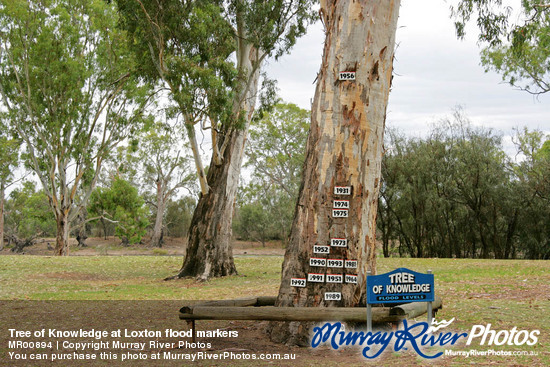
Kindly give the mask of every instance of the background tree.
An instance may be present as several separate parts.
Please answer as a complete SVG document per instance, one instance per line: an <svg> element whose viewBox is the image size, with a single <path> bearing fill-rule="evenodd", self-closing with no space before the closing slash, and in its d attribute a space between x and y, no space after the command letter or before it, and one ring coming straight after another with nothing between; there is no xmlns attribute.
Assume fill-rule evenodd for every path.
<svg viewBox="0 0 550 367"><path fill-rule="evenodd" d="M268 208L269 203L268 200L263 200L260 198L239 206L237 213L237 218L233 223L233 224L241 238L247 240L251 240L260 242L264 248L268 239L273 238L273 233L272 231L274 226Z"/></svg>
<svg viewBox="0 0 550 367"><path fill-rule="evenodd" d="M298 37L304 34L306 26L312 19L312 0L301 0L294 2L276 0L259 2L242 0L185 2L175 0L161 4L154 2L120 2L120 8L125 20L124 25L138 41L135 45L142 61L152 65L146 70L156 70L160 79L166 84L184 119L197 165L201 187L201 194L194 213L189 233L187 254L176 278L190 276L203 280L210 277L236 274L231 245L233 208L237 190L248 126L254 112L259 83L261 66L266 57L279 57L290 49ZM198 150L193 140L194 134L193 125L208 118L212 134L213 150L207 178L199 164ZM235 63L229 62L231 53L235 56ZM205 114L199 106L207 106ZM184 105L181 101L191 102Z"/></svg>
<svg viewBox="0 0 550 367"><path fill-rule="evenodd" d="M192 188L194 177L191 172L188 158L185 153L184 146L178 138L182 135L166 124L157 123L141 135L135 162L141 166L142 182L146 184L146 192L153 192L154 200L151 206L155 215L153 231L150 246L161 247L163 242L164 219L167 205L170 199L183 187Z"/></svg>
<svg viewBox="0 0 550 367"><path fill-rule="evenodd" d="M275 306L354 306L363 301L367 269L375 273L376 213L381 170L385 116L391 81L395 34L400 2L368 1L343 2L339 1L322 1L320 12L326 35L323 57L312 108L311 126L308 138L302 183L283 265L281 285ZM330 258L358 260L358 284L309 283L304 287L291 287L291 278L308 278L307 274L318 272L318 268L310 267L309 262L315 245L329 245L331 237L348 239L347 248L331 249ZM273 340L290 344L309 345L309 325L292 322L274 324L270 335ZM351 186L349 216L345 218L332 218L333 200L338 198L334 193L334 186ZM325 301L323 294L332 291L341 292L342 301ZM356 79L352 81L339 80L339 72L355 72Z"/></svg>
<svg viewBox="0 0 550 367"><path fill-rule="evenodd" d="M109 187L104 188L100 187L96 188L91 195L90 202L88 209L90 216L97 217L101 217L115 224L115 235L119 237L124 245L139 243L146 233L146 229L149 224L148 219L148 212L143 199L138 193L137 188L127 181L119 177L115 177Z"/></svg>
<svg viewBox="0 0 550 367"><path fill-rule="evenodd" d="M457 111L451 119L446 119L435 126L427 138L404 138L391 132L386 143L387 150L384 159L384 181L382 186L385 193L380 207L379 220L392 224L381 227L380 235L383 244L395 243L400 256L422 257L493 258L547 258L549 236L547 215L549 170L544 149L544 133L521 131L515 138L521 160L513 162L504 152L500 134L490 130L473 127L463 113Z"/></svg>
<svg viewBox="0 0 550 367"><path fill-rule="evenodd" d="M196 202L194 198L189 196L185 196L175 200L170 200L167 205L166 215L165 217L167 233L171 236L176 237L187 237L188 232Z"/></svg>
<svg viewBox="0 0 550 367"><path fill-rule="evenodd" d="M274 186L291 197L297 197L300 183L302 166L304 161L305 147L310 119L310 112L290 103L279 103L274 106L273 110L251 125L249 141L246 151L247 159L246 167L252 167L252 181L263 187L269 187Z"/></svg>
<svg viewBox="0 0 550 367"><path fill-rule="evenodd" d="M384 257L390 257L393 251L394 234L398 224L392 212L395 206L395 202L399 197L399 193L396 189L399 176L399 170L396 166L401 162L395 159L388 159L389 152L387 148L382 161L381 169L382 181L381 179L378 203L377 225L378 235L382 242L382 251ZM396 129L391 129L385 133L386 137L385 147L391 146L394 147L402 147L401 141L405 139Z"/></svg>
<svg viewBox="0 0 550 367"><path fill-rule="evenodd" d="M516 166L515 171L518 179L517 186L518 205L522 208L518 226L518 246L524 257L532 259L550 259L550 137L539 131L529 131L526 129L518 131L514 140L519 153L525 158Z"/></svg>
<svg viewBox="0 0 550 367"><path fill-rule="evenodd" d="M65 255L69 253L68 239L71 223L86 204L96 181L105 157L135 126L140 119L145 100L131 72L134 65L125 45L125 34L115 28L117 17L112 4L102 1L29 1L17 0L4 3L0 9L0 94L15 132L24 143L29 165L38 176L55 214L57 224L56 255Z"/></svg>
<svg viewBox="0 0 550 367"><path fill-rule="evenodd" d="M55 235L56 225L55 218L49 205L47 196L43 190L37 190L35 182L29 181L24 181L21 187L12 190L6 203L6 233L9 242L12 246L12 251L19 252L23 250L23 247L32 245L37 237L49 237Z"/></svg>
<svg viewBox="0 0 550 367"><path fill-rule="evenodd" d="M239 206L237 231L244 237L264 242L269 239L281 239L286 241L288 236L299 188L310 116L308 111L300 108L293 104L278 103L274 106L273 110L251 125L249 142L246 150L247 160L245 167L252 168L252 175L250 183L244 187Z"/></svg>
<svg viewBox="0 0 550 367"><path fill-rule="evenodd" d="M4 132L7 131L6 127L0 124L0 200L0 252L4 246L4 227L5 195L6 189L8 188L19 180L14 178L14 172L19 164L19 153L20 143L14 139L4 135Z"/></svg>

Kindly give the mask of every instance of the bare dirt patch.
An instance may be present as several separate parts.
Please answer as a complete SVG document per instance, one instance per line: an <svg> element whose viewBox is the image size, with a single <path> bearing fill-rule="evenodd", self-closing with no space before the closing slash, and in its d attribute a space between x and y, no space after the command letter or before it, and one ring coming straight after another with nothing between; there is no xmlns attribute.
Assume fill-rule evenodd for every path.
<svg viewBox="0 0 550 367"><path fill-rule="evenodd" d="M54 337L31 338L26 341L53 341L52 347L39 351L46 354L79 352L73 347L57 349L57 342L87 342L100 341L109 342L109 347L96 351L87 348L86 353L97 353L98 361L66 361L54 364L66 366L103 366L114 363L119 365L121 353L142 353L149 355L147 360L133 360L131 366L178 366L190 364L190 361L162 359L157 361L151 360L151 354L168 352L173 354L202 353L221 355L225 352L242 355L254 355L258 358L267 354L295 354L295 360L269 360L257 361L241 359L203 360L191 363L197 366L225 366L229 365L260 366L363 366L365 362L357 349L348 349L336 351L326 348L313 349L309 348L291 347L271 342L265 332L267 322L223 321L201 321L197 323L197 330L229 330L238 332L238 337L198 338L195 348L178 347L178 341L192 343L191 338L166 337L165 329L188 330L185 322L178 319L177 310L186 302L178 301L0 301L0 305L4 311L0 316L0 322L10 328L30 331L55 329L57 331L91 330L122 331L120 338L109 337L96 340L90 338ZM125 337L125 332L140 331L145 330L162 332L162 337L139 338ZM29 360L10 360L6 349L0 353L0 365L25 366L29 365ZM136 348L112 348L115 340L123 342L146 342L145 349ZM117 360L98 359L100 351L119 355ZM1 348L8 345L8 341L17 338L10 338L6 330L0 337ZM164 343L175 343L174 347L156 347L149 344L152 340ZM33 361L32 366L42 366L51 365L52 361ZM28 349L16 348L8 351L21 353L39 352Z"/></svg>

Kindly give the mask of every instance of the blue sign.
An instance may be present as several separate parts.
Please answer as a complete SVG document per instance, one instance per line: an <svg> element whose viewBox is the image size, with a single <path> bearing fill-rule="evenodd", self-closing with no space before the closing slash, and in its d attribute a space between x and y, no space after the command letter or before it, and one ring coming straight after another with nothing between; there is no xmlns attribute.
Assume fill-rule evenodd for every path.
<svg viewBox="0 0 550 367"><path fill-rule="evenodd" d="M381 275L367 276L367 304L390 303L417 302L430 302L434 301L434 275L419 273L406 268L399 268Z"/></svg>

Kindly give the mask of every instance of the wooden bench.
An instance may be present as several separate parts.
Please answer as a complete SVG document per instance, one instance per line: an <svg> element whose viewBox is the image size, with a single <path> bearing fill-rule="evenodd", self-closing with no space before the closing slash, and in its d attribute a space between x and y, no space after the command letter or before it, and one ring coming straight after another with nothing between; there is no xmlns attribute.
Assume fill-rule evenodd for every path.
<svg viewBox="0 0 550 367"><path fill-rule="evenodd" d="M195 320L239 320L288 321L319 322L323 321L360 322L366 322L366 307L320 307L316 308L308 307L274 307L276 297L255 297L230 300L209 301L182 307L179 312L179 318L186 321L192 330L193 343L196 339ZM427 312L427 302L415 302L388 307L372 307L372 319L375 324L389 323L397 324L403 320L417 317ZM442 306L442 300L437 295L432 305L434 315Z"/></svg>

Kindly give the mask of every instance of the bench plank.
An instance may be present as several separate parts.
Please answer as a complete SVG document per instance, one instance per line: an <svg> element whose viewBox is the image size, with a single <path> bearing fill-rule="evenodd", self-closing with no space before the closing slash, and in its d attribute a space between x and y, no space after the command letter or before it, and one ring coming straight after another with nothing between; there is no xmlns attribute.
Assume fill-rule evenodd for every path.
<svg viewBox="0 0 550 367"><path fill-rule="evenodd" d="M366 322L366 308L321 307L317 308L307 307L275 307L271 306L257 307L229 307L207 306L198 305L191 308L182 308L179 315L180 319L185 320L257 320L280 321L330 321L353 322ZM390 315L390 307L372 307L373 322L396 322L400 321L405 317L402 315Z"/></svg>

